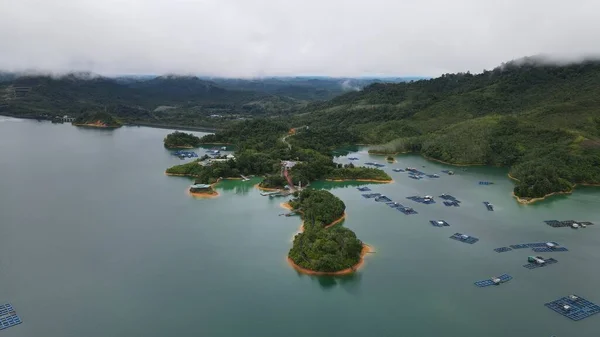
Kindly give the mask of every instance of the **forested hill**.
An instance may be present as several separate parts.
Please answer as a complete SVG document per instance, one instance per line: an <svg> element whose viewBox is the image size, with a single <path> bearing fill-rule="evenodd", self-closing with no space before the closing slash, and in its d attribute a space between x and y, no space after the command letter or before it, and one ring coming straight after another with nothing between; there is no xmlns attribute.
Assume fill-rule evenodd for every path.
<svg viewBox="0 0 600 337"><path fill-rule="evenodd" d="M305 102L258 91L230 90L219 87L215 83L190 76L164 76L151 79L125 81L86 74L71 74L62 77L40 76L22 76L0 82L0 113L20 117L45 117L59 115L68 115L76 117L87 111L108 111L125 122L136 123L192 126L197 125L206 126L222 124L228 120L258 115L279 114Z"/></svg>
<svg viewBox="0 0 600 337"><path fill-rule="evenodd" d="M600 184L600 62L586 62L561 66L542 64L530 59L506 64L493 70L474 75L469 73L449 74L434 79L394 84L374 84L361 91L342 95L328 102L309 105L296 119L294 125L309 125L311 130L296 137L296 141L319 139L323 146L351 142L386 145L373 147L378 152L419 152L429 157L456 164L481 164L510 166L512 175L521 180L515 192L522 197L537 197L553 192L570 190L575 183Z"/></svg>

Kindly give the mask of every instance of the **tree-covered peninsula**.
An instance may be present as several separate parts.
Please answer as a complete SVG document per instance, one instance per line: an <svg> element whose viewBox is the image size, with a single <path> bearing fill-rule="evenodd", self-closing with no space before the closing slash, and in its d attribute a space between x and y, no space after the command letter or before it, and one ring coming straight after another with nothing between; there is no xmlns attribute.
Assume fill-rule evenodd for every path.
<svg viewBox="0 0 600 337"><path fill-rule="evenodd" d="M237 150L234 159L224 160L213 160L195 161L167 169L166 174L188 176L196 178L204 183L213 183L220 177L236 177L240 175L258 175L267 177L260 187L271 188L280 188L288 182L280 176L284 165L289 165L289 174L294 184L305 186L316 180L364 180L382 182L392 182L391 177L382 170L372 168L356 167L351 164L343 165L334 162L331 153L332 147L324 147L319 144L304 142L300 144L284 142L282 138L289 132L289 125L282 122L269 119L257 119L238 123L220 132L202 137L200 141L207 144L218 143L227 143L235 145Z"/></svg>
<svg viewBox="0 0 600 337"><path fill-rule="evenodd" d="M363 243L358 239L353 231L342 226L328 226L344 216L345 206L341 200L327 191L306 189L301 192L298 197L289 202L290 207L301 213L304 231L296 235L288 256L289 260L299 269L319 273L329 273L352 272L360 262L365 251Z"/></svg>
<svg viewBox="0 0 600 337"><path fill-rule="evenodd" d="M177 131L169 134L164 138L164 146L171 149L182 148L195 148L200 146L201 142L200 138L190 133L186 133Z"/></svg>
<svg viewBox="0 0 600 337"><path fill-rule="evenodd" d="M88 127L107 128L118 128L122 126L122 123L110 114L103 112L90 113L88 112L83 114L78 117L73 121L73 125L78 126Z"/></svg>

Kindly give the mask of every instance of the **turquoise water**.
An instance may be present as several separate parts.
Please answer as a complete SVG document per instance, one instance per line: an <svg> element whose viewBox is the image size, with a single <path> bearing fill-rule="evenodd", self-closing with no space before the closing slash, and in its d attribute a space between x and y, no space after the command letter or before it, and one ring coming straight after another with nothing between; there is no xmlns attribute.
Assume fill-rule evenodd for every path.
<svg viewBox="0 0 600 337"><path fill-rule="evenodd" d="M185 193L190 179L164 176L164 168L182 162L161 147L168 130L135 127L106 131L0 117L0 302L12 302L24 324L1 331L2 336L383 336L598 336L600 315L575 323L546 308L542 304L574 292L600 304L598 260L600 256L600 189L580 188L571 196L557 197L532 206L520 206L510 195L512 187L504 169L474 167L440 179L412 180L404 173L391 172L391 168L413 166L431 174L447 167L415 156L402 156L384 168L396 181L392 184L368 186L418 210L418 215L406 216L382 204L362 198L352 183L314 183L314 187L328 189L346 202L348 217L344 225L354 230L361 239L377 250L368 256L364 268L354 275L342 278L302 276L288 266L285 257L301 220L281 216L280 199L263 198L253 186L257 182L225 181L218 186L218 199L196 199ZM534 271L523 268L530 250L495 253L492 248L518 243L554 240L569 248L570 252L541 254L558 259L560 263ZM451 193L463 201L461 208L417 204L404 198L410 195ZM580 230L550 228L541 222L547 219L591 221L599 224ZM515 279L498 287L476 288L472 282L504 273L511 274ZM447 238L458 231L481 239L472 246ZM384 161L384 157L370 157L363 148L357 151L360 161ZM432 219L444 219L453 226L439 229L427 224ZM492 201L497 211L488 213L481 201ZM495 181L493 186L477 186L479 180Z"/></svg>

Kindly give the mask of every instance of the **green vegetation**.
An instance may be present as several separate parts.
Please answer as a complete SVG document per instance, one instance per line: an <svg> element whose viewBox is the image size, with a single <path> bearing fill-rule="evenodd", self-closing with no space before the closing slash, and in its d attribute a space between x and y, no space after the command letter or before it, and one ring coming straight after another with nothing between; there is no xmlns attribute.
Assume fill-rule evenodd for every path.
<svg viewBox="0 0 600 337"><path fill-rule="evenodd" d="M586 62L561 66L544 64L532 58L502 65L493 70L474 75L469 73L447 74L435 79L395 84L374 84L362 90L337 97L327 102L308 105L292 122L296 125L309 125L311 134L324 136L318 143L325 147L350 143L384 144L370 148L373 153L392 153L415 152L430 158L454 164L470 164L508 166L512 176L516 178L515 195L526 198L542 197L553 192L570 191L575 184L600 184L600 62ZM294 138L298 141L310 138L307 133ZM340 130L330 135L326 133L333 129Z"/></svg>
<svg viewBox="0 0 600 337"><path fill-rule="evenodd" d="M304 231L295 236L293 246L290 250L288 256L296 265L313 271L324 272L334 272L353 267L360 261L363 244L356 236L354 232L341 226L336 226L329 228L323 228L338 219L344 214L345 206L341 200L327 191L307 189L301 192L298 197L289 203L293 208L301 211L304 222Z"/></svg>
<svg viewBox="0 0 600 337"><path fill-rule="evenodd" d="M309 137L305 138L298 142L291 140L301 135L305 131L299 131L296 136L289 137L291 147L282 141L283 136L289 131L290 127L281 121L269 119L255 119L234 124L222 131L201 138L201 143L228 143L236 146L236 159L204 166L190 163L176 166L168 169L167 174L178 174L201 178L204 183L215 181L220 177L238 176L239 174L250 175L267 175L261 186L272 188L280 188L288 183L280 177L281 161L286 160L299 162L290 171L293 183L305 186L316 180L329 179L366 179L391 180L391 177L381 170L370 168L355 168L352 164L344 165L334 163L331 153L332 146L326 146L322 143L312 144Z"/></svg>
<svg viewBox="0 0 600 337"><path fill-rule="evenodd" d="M111 115L107 113L103 112L91 113L86 112L74 120L73 125L84 126L96 127L111 128L117 128L122 126L122 123L115 118Z"/></svg>
<svg viewBox="0 0 600 337"><path fill-rule="evenodd" d="M164 140L164 146L167 148L195 148L200 146L201 144L200 138L190 133L185 133L176 131L167 135Z"/></svg>

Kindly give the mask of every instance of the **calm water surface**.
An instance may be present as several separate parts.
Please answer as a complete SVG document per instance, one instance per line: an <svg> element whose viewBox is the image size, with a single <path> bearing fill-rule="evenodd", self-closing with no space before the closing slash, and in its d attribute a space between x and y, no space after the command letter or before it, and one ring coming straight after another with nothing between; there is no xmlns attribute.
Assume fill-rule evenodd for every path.
<svg viewBox="0 0 600 337"><path fill-rule="evenodd" d="M600 315L575 323L544 307L543 303L574 293L600 303L600 213L600 189L580 188L570 197L559 197L531 206L519 206L510 195L512 187L504 169L471 168L454 176L415 181L391 168L413 166L431 174L447 167L415 156L398 156L398 163L385 166L395 180L394 184L370 186L399 202L413 206L420 214L408 217L382 204L362 198L355 184L317 183L316 187L328 189L346 202L348 217L344 225L354 230L361 239L376 249L358 274L342 278L299 276L284 260L300 219L280 217L279 199L262 198L251 182L228 181L218 185L219 199L195 199L186 193L190 179L164 176L164 168L181 162L162 147L162 140L169 130L145 128L123 128L112 132L0 117L0 302L11 302L25 323L0 332L4 337L126 336L470 336L599 336ZM518 243L555 240L571 249L566 253L544 254L559 259L559 264L536 270L523 269L529 250L494 253L493 248ZM414 204L406 195L451 193L463 201L461 208ZM578 230L550 228L541 222L547 219L594 221L599 225ZM515 279L499 287L477 288L472 282L508 272ZM481 238L475 245L467 245L447 238L456 231ZM361 160L384 162L383 157L370 157L364 149L352 154ZM433 219L444 219L453 226L438 229L427 222ZM488 213L481 201L492 201L497 211ZM495 181L493 186L478 186L479 179Z"/></svg>

